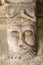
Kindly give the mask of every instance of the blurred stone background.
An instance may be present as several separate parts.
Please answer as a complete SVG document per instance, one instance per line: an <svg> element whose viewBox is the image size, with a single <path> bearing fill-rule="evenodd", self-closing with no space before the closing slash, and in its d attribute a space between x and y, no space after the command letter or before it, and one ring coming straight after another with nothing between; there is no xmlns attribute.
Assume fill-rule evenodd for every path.
<svg viewBox="0 0 43 65"><path fill-rule="evenodd" d="M4 7L0 6L0 58L3 57L7 56L8 51L7 53L8 48L7 41L7 23L6 19L1 19L2 16L4 16L6 15L2 13L4 13L3 8Z"/></svg>

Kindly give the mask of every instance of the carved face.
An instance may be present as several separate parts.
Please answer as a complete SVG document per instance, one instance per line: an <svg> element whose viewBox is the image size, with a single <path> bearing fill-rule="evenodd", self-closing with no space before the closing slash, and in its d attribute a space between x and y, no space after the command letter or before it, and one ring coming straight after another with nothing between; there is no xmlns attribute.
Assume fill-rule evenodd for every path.
<svg viewBox="0 0 43 65"><path fill-rule="evenodd" d="M14 58L16 57L17 58L19 55L21 58L26 58L26 57L29 58L30 56L33 57L36 54L33 50L32 48L34 47L35 44L37 43L35 41L36 41L35 32L36 32L36 22L34 18L34 13L31 14L29 10L25 8L23 6L18 8L18 10L15 11L15 13L16 15L14 15L14 18L11 17L10 20L9 20L11 23L8 24L8 29L7 29L7 40L8 40L9 49L10 49L10 51L13 51L15 55L12 56L15 56ZM14 9L13 9L13 12L14 12ZM8 11L8 14L10 16ZM12 52L11 52L11 55L12 55ZM17 54L19 54L17 55ZM26 57L25 56L26 55ZM27 56L28 55L28 57ZM29 56L29 55L31 55ZM9 10L10 11L10 10ZM14 14L14 13L13 13ZM11 14L12 15L12 14ZM32 14L33 14L33 15ZM11 18L12 18L12 19ZM30 53L31 52L31 53ZM28 53L28 54L27 53ZM29 53L30 53L30 54ZM34 53L35 53L35 54Z"/></svg>
<svg viewBox="0 0 43 65"><path fill-rule="evenodd" d="M35 31L34 26L30 25L31 26L26 26L18 25L16 26L12 26L11 30L10 28L8 32L9 34L8 38L9 37L10 37L9 40L10 40L10 44L13 44L15 46L16 45L20 47L21 46L24 44L32 46L34 46L35 42ZM8 40L8 42L9 42L9 41ZM15 47L14 46L14 48L15 48Z"/></svg>
<svg viewBox="0 0 43 65"><path fill-rule="evenodd" d="M36 28L34 23L31 23L28 25L28 24L26 24L28 22L26 21L24 24L22 19L22 23L20 23L20 25L8 25L8 31L7 31L7 40L8 40L8 44L10 51L12 50L13 52L16 52L14 53L15 55L17 55L17 58L20 55L21 58L22 58L21 55L23 55L24 56L24 53L27 53L28 50L28 55L31 51L33 51L33 53L29 54L32 55L33 53L37 53L33 51L32 46L34 47L34 45L37 43L35 41L36 41L35 32L36 31ZM16 54L15 53L18 53L18 55ZM30 56L28 56L28 59ZM25 58L27 58L26 56ZM33 55L34 56L35 54ZM20 54L20 53L22 53ZM16 20L17 21L17 20ZM24 21L25 21L25 20ZM18 23L19 24L19 23ZM12 52L11 53L12 53ZM27 56L27 55L26 55ZM15 58L15 57L14 58ZM24 58L24 57L23 57Z"/></svg>

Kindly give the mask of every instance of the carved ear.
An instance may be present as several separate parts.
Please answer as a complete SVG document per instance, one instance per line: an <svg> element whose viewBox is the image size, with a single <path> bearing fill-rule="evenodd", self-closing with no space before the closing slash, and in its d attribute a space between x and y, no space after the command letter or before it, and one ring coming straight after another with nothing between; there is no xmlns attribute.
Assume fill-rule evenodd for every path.
<svg viewBox="0 0 43 65"><path fill-rule="evenodd" d="M2 6L2 1L0 0L0 6Z"/></svg>

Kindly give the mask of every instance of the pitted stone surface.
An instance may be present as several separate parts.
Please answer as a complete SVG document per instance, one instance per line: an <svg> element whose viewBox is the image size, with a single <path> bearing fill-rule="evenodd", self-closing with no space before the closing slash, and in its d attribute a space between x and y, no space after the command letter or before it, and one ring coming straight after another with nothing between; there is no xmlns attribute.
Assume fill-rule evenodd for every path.
<svg viewBox="0 0 43 65"><path fill-rule="evenodd" d="M36 21L35 11L34 7L36 7L36 3L35 0L25 0L25 2L23 5L24 0L20 0L16 1L12 0L6 0L4 5L5 6L0 7L0 18L1 16L0 23L0 53L1 51L0 56L0 65L43 65L43 45L42 47L43 43L43 17L41 17L43 14L42 15L43 12L41 8L40 14L38 11L38 16L40 16L40 18L38 18L38 26L39 24L38 28L38 32L37 36L38 34L38 38L39 46L38 44L39 49L38 47L38 52L36 56L36 52L32 51L37 49L35 48L34 45L36 42L34 34L32 38L30 37L31 35L36 33L36 25L37 19ZM20 40L19 43L20 43L22 44L18 44L18 42L18 38ZM10 45L9 47L8 41L10 41L10 43L11 47ZM16 44L13 42L15 42L16 39L17 41L16 42L17 44ZM28 3L30 3L28 7L27 8ZM12 43L13 43L15 44L13 46L11 43ZM43 6L39 6L40 8L43 7ZM18 47L13 47L16 45ZM25 44L26 41L28 43ZM26 5L27 6L24 5L25 3ZM28 38L26 37L29 36ZM15 3L19 3L17 4ZM18 4L19 4L20 4L19 6ZM21 7L21 3L22 5ZM7 36L8 34L8 38ZM24 41L25 38L25 42ZM20 42L24 42L22 43ZM33 47L31 47L32 45ZM8 5L5 5L6 4ZM4 7L4 10L3 8ZM29 43L30 42L32 43Z"/></svg>

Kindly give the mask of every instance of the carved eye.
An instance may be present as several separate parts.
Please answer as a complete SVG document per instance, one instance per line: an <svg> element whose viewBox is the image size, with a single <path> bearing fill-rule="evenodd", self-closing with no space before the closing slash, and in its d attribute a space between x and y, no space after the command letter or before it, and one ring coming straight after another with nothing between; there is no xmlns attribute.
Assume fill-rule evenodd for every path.
<svg viewBox="0 0 43 65"><path fill-rule="evenodd" d="M31 30L26 30L28 31L25 31L23 35L25 35L23 37L27 45L32 45L30 46L34 45L34 41L35 41L33 33Z"/></svg>
<svg viewBox="0 0 43 65"><path fill-rule="evenodd" d="M19 32L17 31L12 31L11 34L13 37L19 37Z"/></svg>
<svg viewBox="0 0 43 65"><path fill-rule="evenodd" d="M34 33L30 30L26 30L23 34L23 36L24 40L26 38L30 38L30 36Z"/></svg>
<svg viewBox="0 0 43 65"><path fill-rule="evenodd" d="M33 34L31 30L27 30L26 32L25 30L25 36L31 36Z"/></svg>

